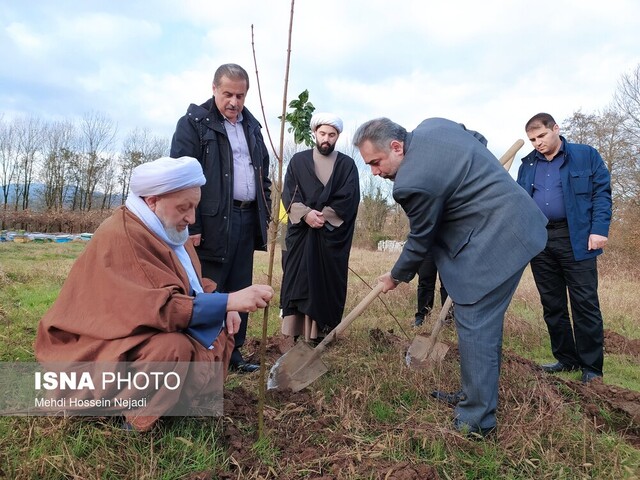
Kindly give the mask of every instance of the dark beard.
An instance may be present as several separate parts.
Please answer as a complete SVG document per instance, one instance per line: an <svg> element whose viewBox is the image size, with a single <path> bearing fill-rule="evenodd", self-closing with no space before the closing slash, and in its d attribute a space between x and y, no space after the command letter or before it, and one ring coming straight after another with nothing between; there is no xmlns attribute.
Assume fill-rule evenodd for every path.
<svg viewBox="0 0 640 480"><path fill-rule="evenodd" d="M325 146L321 146L321 145L317 143L316 145L318 150L321 154L326 156L330 154L334 151L335 147L335 143L334 145L332 145L327 142Z"/></svg>

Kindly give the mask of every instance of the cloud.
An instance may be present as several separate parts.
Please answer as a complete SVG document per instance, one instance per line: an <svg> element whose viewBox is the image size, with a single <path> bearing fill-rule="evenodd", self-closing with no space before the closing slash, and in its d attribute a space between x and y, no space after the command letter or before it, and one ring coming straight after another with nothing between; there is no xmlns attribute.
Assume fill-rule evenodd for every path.
<svg viewBox="0 0 640 480"><path fill-rule="evenodd" d="M23 54L35 54L39 55L43 53L47 45L42 36L35 33L28 26L23 23L17 22L11 22L5 29L7 35L15 48L19 50Z"/></svg>
<svg viewBox="0 0 640 480"><path fill-rule="evenodd" d="M618 79L638 63L637 33L640 22L640 3L630 0L611 1L605 9L597 0L557 0L551 5L535 5L525 2L455 0L428 4L421 0L329 0L317 5L300 0L295 4L288 101L307 88L317 108L341 113L347 133L372 116L385 115L411 128L428 116L447 116L485 134L494 153L501 154L517 138L523 138L522 125L536 111L547 110L561 120L580 108L588 112L605 107L613 95ZM40 5L37 10L18 2L7 5L0 20L0 41L9 46L0 51L0 112L21 112L60 117L78 116L89 110L102 110L117 121L123 131L139 127L152 129L157 135L170 136L177 120L191 103L201 103L210 96L213 72L221 63L236 62L248 69L252 83L246 105L263 122L253 55L255 49L267 124L275 136L279 135L278 117L282 110L290 3L243 0L232 5L198 0L173 1L101 2L71 1Z"/></svg>

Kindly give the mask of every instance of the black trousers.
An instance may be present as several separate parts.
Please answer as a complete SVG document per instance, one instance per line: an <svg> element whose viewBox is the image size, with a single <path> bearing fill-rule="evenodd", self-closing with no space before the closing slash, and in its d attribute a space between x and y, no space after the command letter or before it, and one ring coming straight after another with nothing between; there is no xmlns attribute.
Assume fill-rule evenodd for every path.
<svg viewBox="0 0 640 480"><path fill-rule="evenodd" d="M257 226L257 214L255 207L243 208L234 206L232 210L230 241L228 256L228 262L222 263L200 258L203 276L214 280L217 284L217 292L234 292L250 286L252 282L255 233ZM239 330L235 335L235 346L229 363L233 365L243 361L242 355L239 349L244 345L248 323L248 313L240 313L241 323Z"/></svg>
<svg viewBox="0 0 640 480"><path fill-rule="evenodd" d="M414 317L424 319L425 315L429 313L433 308L435 296L435 289L437 273L437 269L432 255L429 252L424 259L418 271L417 302L417 311ZM440 281L440 294L441 304L444 304L448 295L444 285Z"/></svg>
<svg viewBox="0 0 640 480"><path fill-rule="evenodd" d="M602 317L599 304L597 262L596 258L579 261L575 260L570 241L568 227L564 224L559 226L548 226L548 239L546 248L531 261L531 266L536 285L540 295L544 317L550 337L552 352L556 359L566 365L574 365L602 375L604 338ZM567 292L571 309L571 319L567 303Z"/></svg>

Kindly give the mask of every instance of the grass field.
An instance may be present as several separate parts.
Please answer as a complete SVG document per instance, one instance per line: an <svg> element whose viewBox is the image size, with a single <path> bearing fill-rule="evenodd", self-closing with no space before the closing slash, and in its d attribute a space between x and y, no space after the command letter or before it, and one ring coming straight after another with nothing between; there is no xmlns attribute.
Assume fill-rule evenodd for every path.
<svg viewBox="0 0 640 480"><path fill-rule="evenodd" d="M225 416L217 418L168 418L147 434L124 431L111 419L32 417L0 417L0 479L209 479L228 478L267 479L580 479L637 479L640 466L640 354L634 349L640 341L640 278L638 266L609 252L600 258L600 297L607 335L604 385L582 385L576 372L550 376L539 371L535 364L552 360L538 296L529 271L525 274L506 316L499 413L499 431L494 441L472 442L451 429L452 410L428 396L433 389L456 390L460 382L455 329L449 326L440 338L452 346L444 361L432 370L411 370L404 365L403 354L417 330L411 327L415 306L415 281L377 299L323 357L330 371L306 389L295 394L269 393L265 402L265 437L257 438L257 400L260 376L231 374L226 383ZM1 243L0 248L0 361L34 361L33 342L39 319L54 300L83 244ZM392 266L396 255L355 249L351 257L347 312L365 296L371 283ZM267 354L268 367L278 355L279 325L277 297L269 308ZM246 355L257 355L262 327L262 311L252 315ZM255 282L266 281L267 253L256 253ZM280 289L280 258L276 255L274 289ZM432 318L418 332L429 332Z"/></svg>

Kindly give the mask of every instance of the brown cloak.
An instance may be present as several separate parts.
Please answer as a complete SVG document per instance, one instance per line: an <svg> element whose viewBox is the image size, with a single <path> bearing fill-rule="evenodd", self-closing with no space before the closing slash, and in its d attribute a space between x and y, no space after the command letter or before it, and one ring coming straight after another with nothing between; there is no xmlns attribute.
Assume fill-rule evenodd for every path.
<svg viewBox="0 0 640 480"><path fill-rule="evenodd" d="M191 320L193 301L186 272L170 247L154 234L131 212L121 206L98 228L84 251L75 262L56 301L40 321L35 346L36 358L42 362L67 361L100 361L109 362L128 361L127 353L159 332L175 332L185 329ZM184 245L201 279L200 265L191 243ZM208 279L203 279L204 292L213 292L216 283Z"/></svg>
<svg viewBox="0 0 640 480"><path fill-rule="evenodd" d="M192 316L193 300L187 274L173 250L143 224L141 220L124 207L119 207L97 230L84 251L75 262L56 301L40 321L35 342L36 359L41 363L64 362L127 362L139 359L163 361L168 359L150 358L149 353L163 351L156 346L144 351L156 338L177 338L172 335L157 335L164 333L180 333L189 325ZM208 350L186 335L188 342L181 342L188 352L176 361L189 361L222 362L225 377L230 353L233 347L233 339L224 329L214 344L214 350ZM206 293L215 291L215 282L202 278L200 264L192 244L188 241L185 246ZM189 390L194 393L202 389L203 385L189 385ZM140 425L141 429L151 428L153 421L148 425ZM167 405L164 410L170 410L173 405ZM206 379L199 379L198 383L206 382Z"/></svg>

